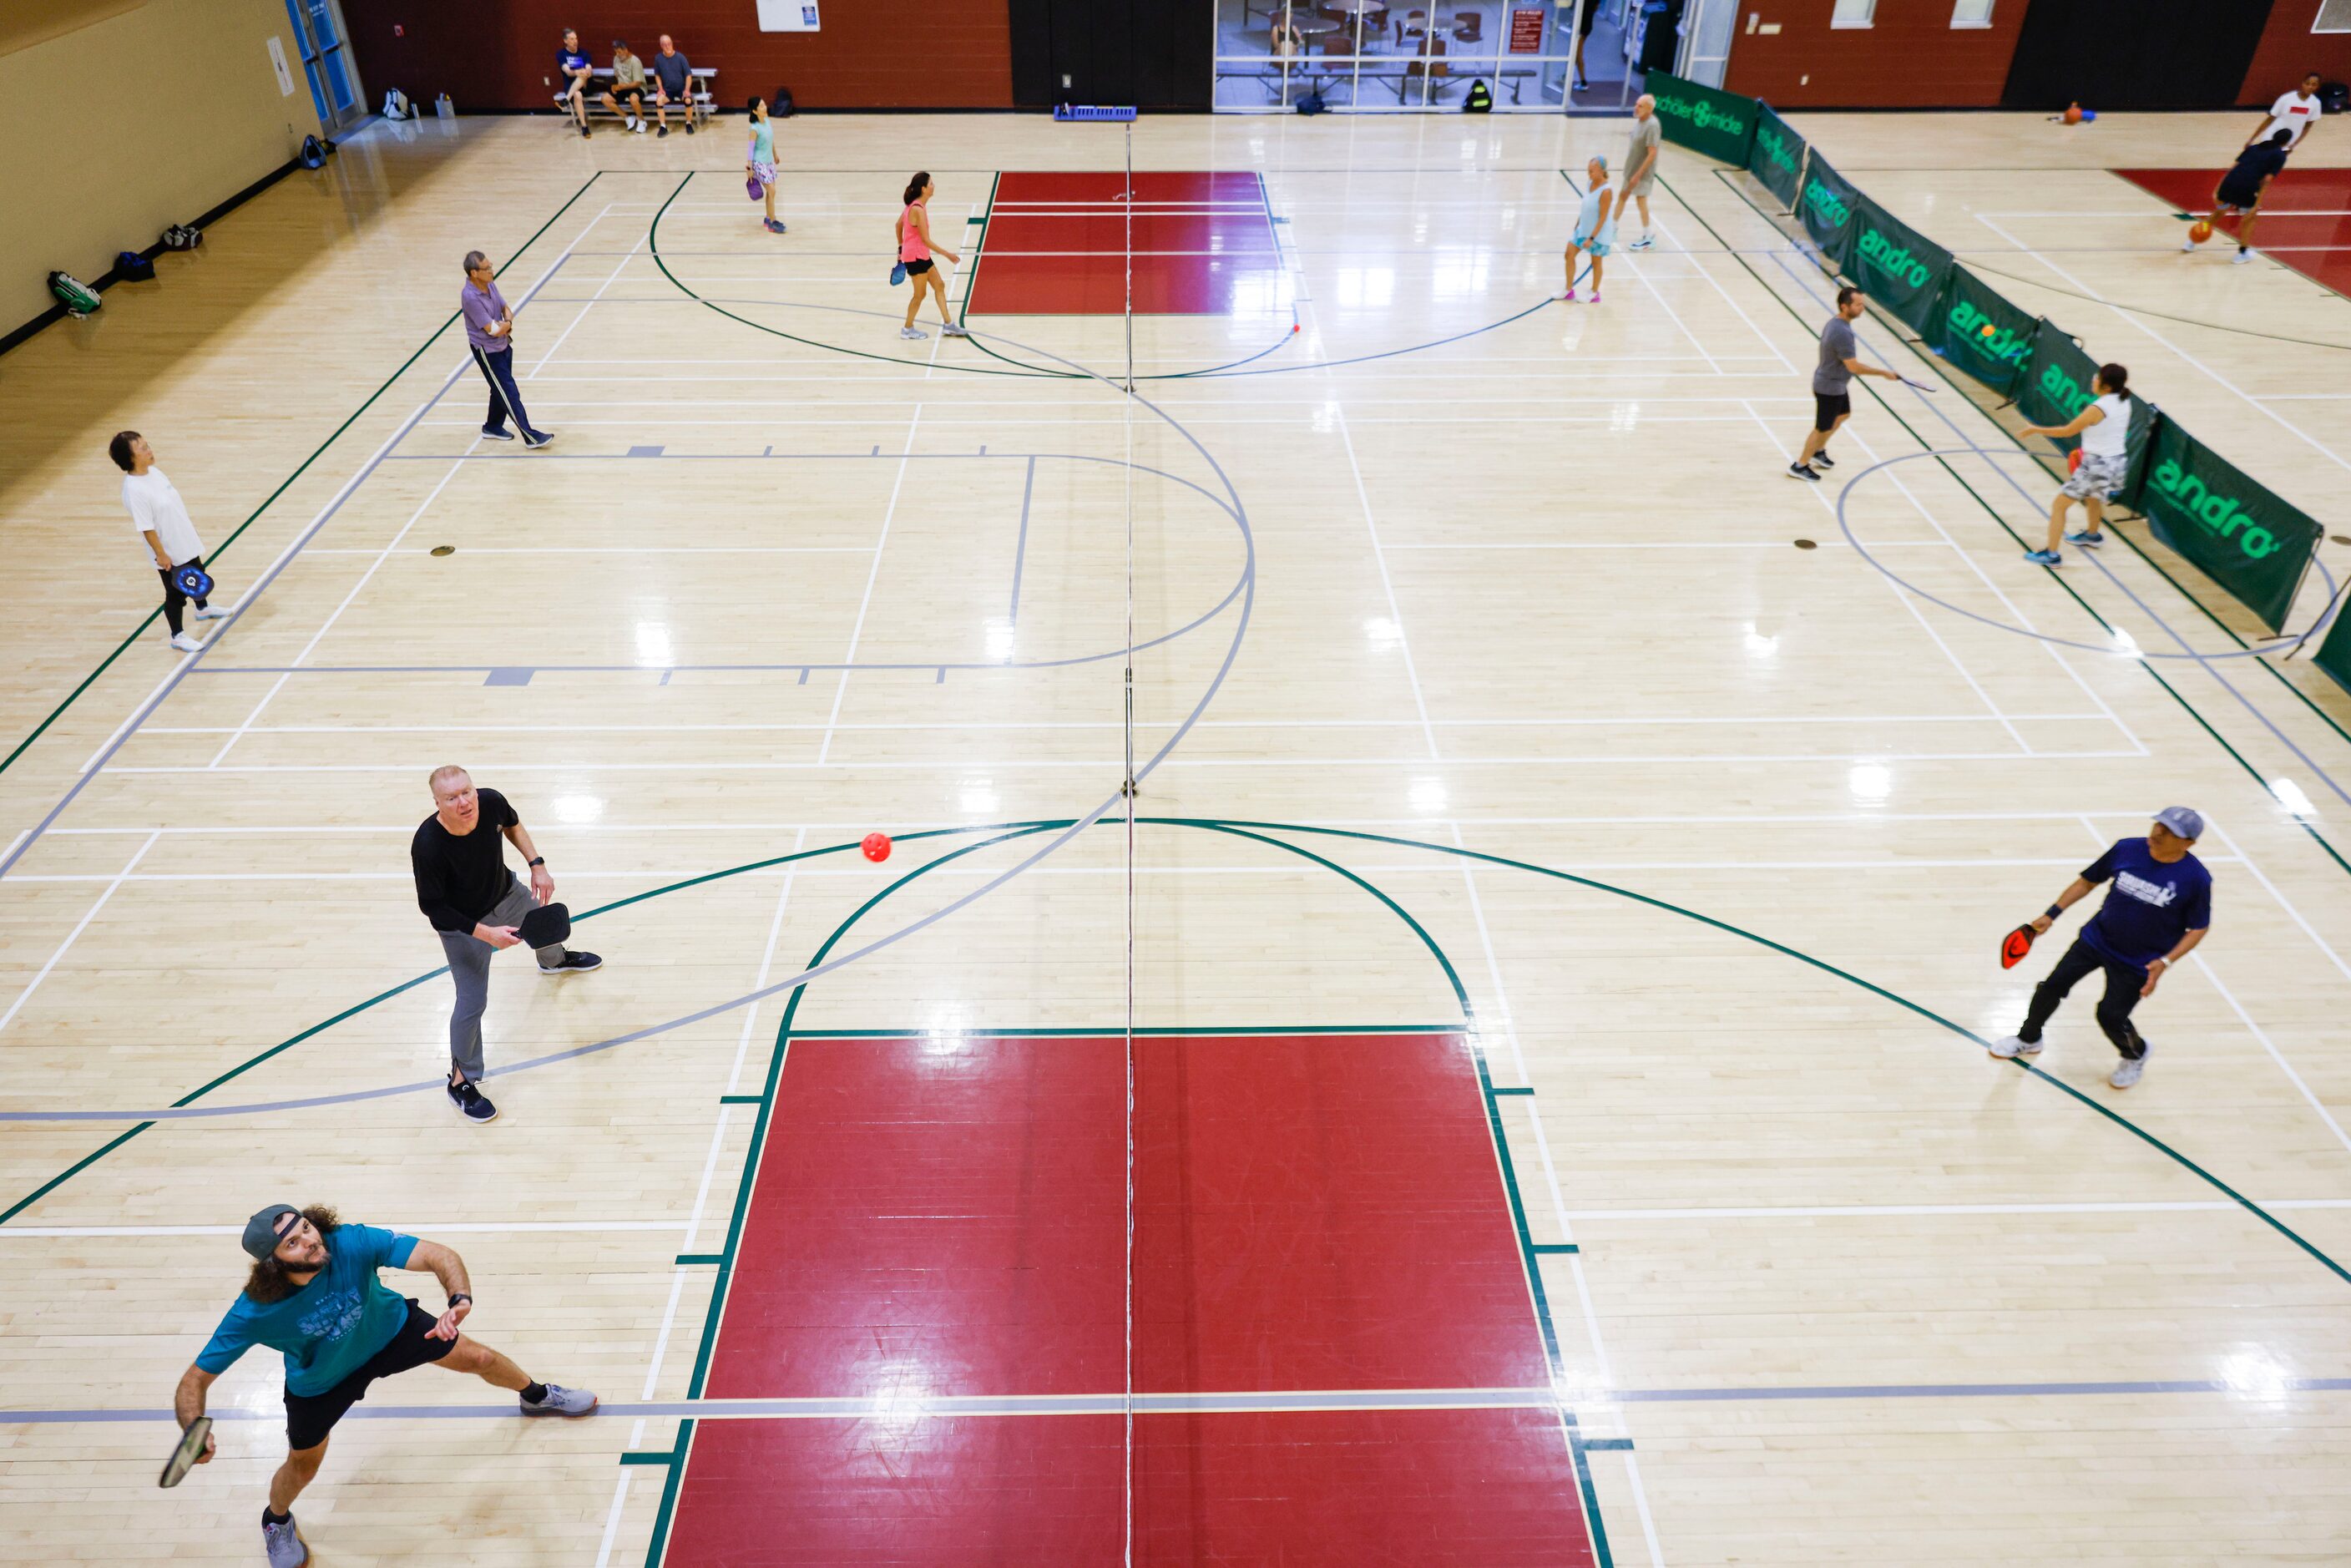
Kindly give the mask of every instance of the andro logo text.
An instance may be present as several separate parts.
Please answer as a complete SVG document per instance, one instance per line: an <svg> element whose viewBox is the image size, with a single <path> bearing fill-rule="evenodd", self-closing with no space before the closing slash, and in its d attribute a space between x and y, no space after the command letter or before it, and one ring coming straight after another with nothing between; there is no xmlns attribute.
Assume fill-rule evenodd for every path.
<svg viewBox="0 0 2351 1568"><path fill-rule="evenodd" d="M1849 221L1851 210L1817 178L1807 183L1803 200L1825 223L1841 225Z"/></svg>
<svg viewBox="0 0 2351 1568"><path fill-rule="evenodd" d="M2040 385L2044 395L2062 409L2064 418L2070 419L2095 400L2094 394L2083 388L2056 364L2053 363L2045 368Z"/></svg>
<svg viewBox="0 0 2351 1568"><path fill-rule="evenodd" d="M1797 157L1788 140L1767 126L1759 126L1756 132L1756 142L1770 162L1782 169L1792 172L1797 168Z"/></svg>
<svg viewBox="0 0 2351 1568"><path fill-rule="evenodd" d="M1686 121L1701 130L1719 129L1734 137L1744 132L1745 121L1740 116L1704 100L1695 100L1661 95L1656 98L1655 106L1657 112Z"/></svg>
<svg viewBox="0 0 2351 1568"><path fill-rule="evenodd" d="M1891 277L1908 282L1914 288L1926 287L1933 276L1931 269L1917 259L1905 248L1897 246L1876 228L1865 229L1857 246L1860 255L1868 258Z"/></svg>
<svg viewBox="0 0 2351 1568"><path fill-rule="evenodd" d="M2246 515L2234 498L2210 491L2199 477L2183 470L2176 460L2167 459L2158 465L2149 475L2149 481L2181 510L2220 540L2232 540L2248 559L2262 559L2281 548L2274 536Z"/></svg>
<svg viewBox="0 0 2351 1568"><path fill-rule="evenodd" d="M1950 326L1963 343L1975 352L2011 365L2021 362L2028 356L2030 340L2010 328L1999 327L1973 306L1963 300L1955 303L1948 318ZM1997 327L1991 339L1981 338L1981 330L1987 324Z"/></svg>

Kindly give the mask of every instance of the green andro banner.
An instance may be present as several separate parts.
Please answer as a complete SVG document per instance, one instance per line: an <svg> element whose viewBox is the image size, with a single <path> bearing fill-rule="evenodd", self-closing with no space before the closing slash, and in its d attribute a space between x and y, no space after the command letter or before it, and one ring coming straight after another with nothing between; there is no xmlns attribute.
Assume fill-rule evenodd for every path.
<svg viewBox="0 0 2351 1568"><path fill-rule="evenodd" d="M1932 325L1921 332L1932 350L1949 363L2005 397L2014 398L2032 352L2038 324L2037 319L2007 300L1959 264L1950 267Z"/></svg>
<svg viewBox="0 0 2351 1568"><path fill-rule="evenodd" d="M1891 215L1867 196L1860 196L1855 204L1851 249L1844 269L1849 277L1880 305L1925 338L1934 326L1948 274L1955 263L1951 254Z"/></svg>
<svg viewBox="0 0 2351 1568"><path fill-rule="evenodd" d="M1646 90L1655 98L1663 137L1734 166L1745 166L1757 118L1758 100L1653 70L1646 78Z"/></svg>
<svg viewBox="0 0 2351 1568"><path fill-rule="evenodd" d="M2347 691L2351 691L2351 613L2338 612L2337 620L2314 657L2314 664Z"/></svg>
<svg viewBox="0 0 2351 1568"><path fill-rule="evenodd" d="M2204 572L2254 613L2273 632L2281 629L2322 534L2320 525L2189 435L2178 423L2166 416L2157 420L2135 502L2146 516L2156 537Z"/></svg>
<svg viewBox="0 0 2351 1568"><path fill-rule="evenodd" d="M1815 151L1808 161L1796 212L1806 230L1825 256L1839 271L1847 267L1854 234L1855 209L1862 198L1856 189L1842 178Z"/></svg>
<svg viewBox="0 0 2351 1568"><path fill-rule="evenodd" d="M1798 197L1800 178L1806 144L1765 102L1756 101L1756 122L1747 163L1748 170L1783 204L1792 208Z"/></svg>

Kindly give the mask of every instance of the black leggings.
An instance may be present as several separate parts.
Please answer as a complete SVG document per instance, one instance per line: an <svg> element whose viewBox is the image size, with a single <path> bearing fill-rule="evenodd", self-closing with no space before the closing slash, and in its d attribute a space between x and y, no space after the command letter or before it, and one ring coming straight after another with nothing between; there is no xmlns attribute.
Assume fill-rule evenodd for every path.
<svg viewBox="0 0 2351 1568"><path fill-rule="evenodd" d="M2106 977L2105 990L2095 1011L2099 1027L2126 1060L2137 1060L2144 1056L2148 1047L2129 1019L2147 979L2146 969L2109 960L2077 938L2035 990L2019 1037L2029 1044L2041 1040L2043 1029L2073 988L2093 972L2104 968Z"/></svg>
<svg viewBox="0 0 2351 1568"><path fill-rule="evenodd" d="M172 633L178 636L183 630L183 610L188 600L173 580L175 572L189 565L204 570L203 558L199 555L181 563L171 571L158 570L164 591L163 611ZM193 601L200 611L208 607L208 599L199 598Z"/></svg>

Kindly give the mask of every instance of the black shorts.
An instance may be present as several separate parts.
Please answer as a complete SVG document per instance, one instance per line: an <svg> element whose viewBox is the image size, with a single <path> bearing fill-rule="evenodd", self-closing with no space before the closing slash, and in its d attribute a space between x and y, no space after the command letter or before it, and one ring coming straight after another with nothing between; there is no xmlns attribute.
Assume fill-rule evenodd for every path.
<svg viewBox="0 0 2351 1568"><path fill-rule="evenodd" d="M1837 419L1851 413L1851 400L1848 392L1825 394L1815 392L1815 431L1824 434L1834 430Z"/></svg>
<svg viewBox="0 0 2351 1568"><path fill-rule="evenodd" d="M308 1396L285 1391L289 1448L300 1451L325 1443L330 1431L354 1404L363 1399L371 1382L443 1359L455 1348L455 1341L428 1338L426 1333L439 1320L409 1298L407 1320L389 1343L348 1377L322 1394Z"/></svg>
<svg viewBox="0 0 2351 1568"><path fill-rule="evenodd" d="M2215 198L2218 204L2241 210L2250 210L2254 204L2261 194L2259 185L2235 186L2225 181L2216 188Z"/></svg>
<svg viewBox="0 0 2351 1568"><path fill-rule="evenodd" d="M652 96L650 83L641 80L633 83L624 84L615 82L607 84L602 90L617 99L626 99L633 96L641 99Z"/></svg>
<svg viewBox="0 0 2351 1568"><path fill-rule="evenodd" d="M934 263L932 259L927 258L917 260L907 261L904 264L909 277L918 277L933 270Z"/></svg>

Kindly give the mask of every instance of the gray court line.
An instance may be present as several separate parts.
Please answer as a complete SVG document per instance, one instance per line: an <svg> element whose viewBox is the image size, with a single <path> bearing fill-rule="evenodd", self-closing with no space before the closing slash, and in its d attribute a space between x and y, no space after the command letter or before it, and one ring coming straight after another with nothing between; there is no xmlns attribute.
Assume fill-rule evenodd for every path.
<svg viewBox="0 0 2351 1568"><path fill-rule="evenodd" d="M655 1025L491 1070L486 1076L503 1076L601 1052L670 1032L811 983L938 923L1014 880L1087 831L1126 798L1126 785L1122 786L1021 860L939 908L847 953L773 984ZM1253 534L1237 488L1217 459L1191 431L1149 399L1056 353L1015 342L1012 346L1069 367L1082 376L1134 400L1190 444L1223 485L1245 549L1243 570L1233 592L1241 595L1241 611L1221 662L1197 703L1160 746L1131 775L1138 783L1158 768L1199 722L1231 673L1252 619L1257 566ZM108 1121L165 1122L313 1108L369 1101L444 1087L445 1078L282 1101L225 1106L176 1106L138 1111L0 1111L0 1123ZM1049 830L1025 826L972 848Z"/></svg>
<svg viewBox="0 0 2351 1568"><path fill-rule="evenodd" d="M2206 1379L1559 1390L1544 1387L1134 1394L1131 1407L1142 1414L1486 1409L1553 1409L1612 1405L2126 1396L2206 1395L2271 1404L2294 1394L2351 1392L2351 1377L2294 1377L2252 1385ZM745 1398L604 1403L597 1414L620 1418L765 1419L921 1419L1122 1414L1130 1396L1111 1393L1090 1395ZM169 1408L0 1408L0 1426L177 1423ZM354 1406L347 1419L522 1419L511 1405ZM278 1422L277 1411L227 1407L213 1413L216 1421Z"/></svg>
<svg viewBox="0 0 2351 1568"><path fill-rule="evenodd" d="M268 588L382 463L397 444L448 392L473 363L470 353L465 361L453 367L438 390L420 404L240 596L237 605L195 653L189 654L140 706L78 775L67 791L0 860L0 877L5 877L155 712L230 632ZM524 308L571 257L569 247L525 294L515 308Z"/></svg>
<svg viewBox="0 0 2351 1568"><path fill-rule="evenodd" d="M1032 455L1028 459L1020 516L1015 563L1010 596L1009 622L1017 629L1020 585L1025 561L1026 542L1029 529L1037 458Z"/></svg>
<svg viewBox="0 0 2351 1568"><path fill-rule="evenodd" d="M2008 453L1967 447L1911 452L1879 461L1855 473L1839 492L1835 515L1848 544L1867 562L1904 591L1954 614L2018 636L2097 655L2137 660L2201 661L2253 657L2297 647L2327 628L2333 606L2303 633L2259 646L2205 654L2123 650L2111 643L2095 643L2042 632L1967 609L1916 586L1886 565L1861 543L1846 515L1847 503L1861 481L1882 469L1918 459L1976 456L1989 460L2011 456L2032 462L2030 453ZM2335 587L2330 572L2314 557L2331 600Z"/></svg>
<svg viewBox="0 0 2351 1568"><path fill-rule="evenodd" d="M2236 687L2219 665L2220 659L2240 656L2238 653L2211 655L2201 653L2094 551L2083 551L2111 585L2120 591L2266 730L2346 805L2351 805L2351 793L2271 718L2264 709ZM1913 388L1913 396L1938 417L1944 424L2029 505L2037 507L2043 503L1994 459L1999 455L1983 447L1926 392ZM1812 285L1779 256L1778 265L1817 306L1826 304Z"/></svg>

